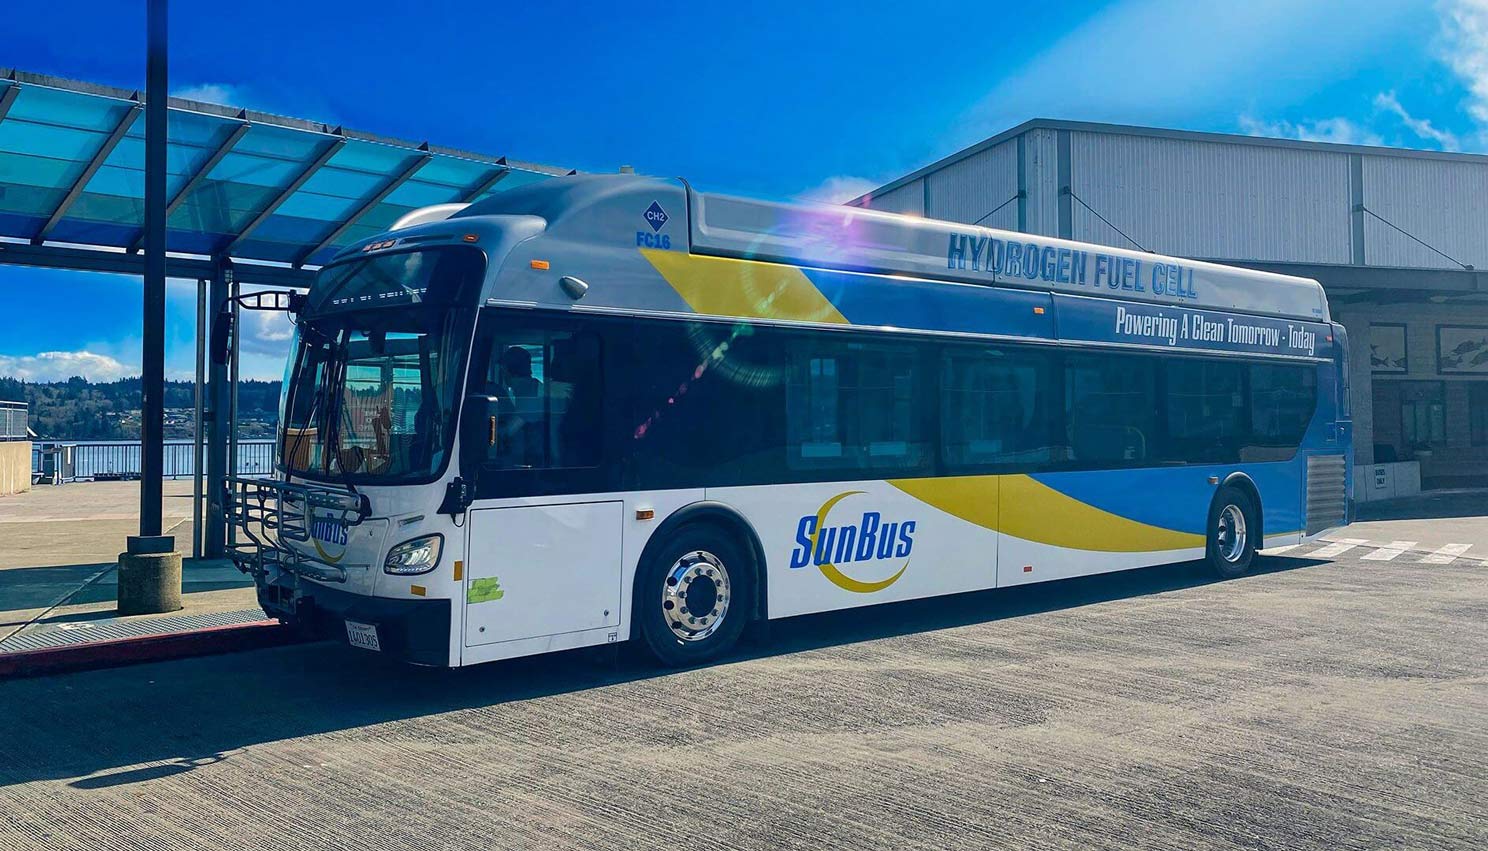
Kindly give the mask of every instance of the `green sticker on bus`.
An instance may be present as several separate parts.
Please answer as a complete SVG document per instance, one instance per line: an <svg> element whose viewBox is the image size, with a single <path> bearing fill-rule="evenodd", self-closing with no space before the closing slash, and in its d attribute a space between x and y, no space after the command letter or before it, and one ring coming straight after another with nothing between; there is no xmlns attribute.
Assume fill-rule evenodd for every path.
<svg viewBox="0 0 1488 851"><path fill-rule="evenodd" d="M504 592L500 587L499 579L495 577L481 578L472 580L467 593L467 602L471 604L499 600L504 596Z"/></svg>

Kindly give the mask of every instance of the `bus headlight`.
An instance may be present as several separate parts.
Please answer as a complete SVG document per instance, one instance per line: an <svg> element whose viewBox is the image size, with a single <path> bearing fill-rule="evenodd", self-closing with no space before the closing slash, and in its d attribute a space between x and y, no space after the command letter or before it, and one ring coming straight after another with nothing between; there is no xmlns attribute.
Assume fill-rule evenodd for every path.
<svg viewBox="0 0 1488 851"><path fill-rule="evenodd" d="M442 547L442 534L433 534L404 542L392 548L389 552L384 565L385 573L399 575L413 575L426 573L433 570L438 564Z"/></svg>

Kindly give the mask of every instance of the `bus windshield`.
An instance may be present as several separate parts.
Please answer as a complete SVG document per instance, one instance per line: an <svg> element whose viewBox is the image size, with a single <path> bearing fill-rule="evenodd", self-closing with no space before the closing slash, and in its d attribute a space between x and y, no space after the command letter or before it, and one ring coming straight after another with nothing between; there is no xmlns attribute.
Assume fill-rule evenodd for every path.
<svg viewBox="0 0 1488 851"><path fill-rule="evenodd" d="M281 398L280 468L293 474L358 483L403 483L431 480L443 470L453 441L459 390L475 308L454 295L479 284L481 256L453 249L447 257L430 257L439 250L391 255L327 269L316 288L334 285L332 292L311 293L311 310L298 322ZM360 300L371 292L370 302Z"/></svg>

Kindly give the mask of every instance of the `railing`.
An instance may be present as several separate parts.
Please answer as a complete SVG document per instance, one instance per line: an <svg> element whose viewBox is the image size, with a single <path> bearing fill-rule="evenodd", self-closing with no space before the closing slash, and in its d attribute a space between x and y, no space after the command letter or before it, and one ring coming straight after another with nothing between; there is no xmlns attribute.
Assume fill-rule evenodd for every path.
<svg viewBox="0 0 1488 851"><path fill-rule="evenodd" d="M29 439L28 430L28 404L24 402L0 401L0 441L16 441Z"/></svg>
<svg viewBox="0 0 1488 851"><path fill-rule="evenodd" d="M141 445L139 441L87 442L54 441L75 446L74 477L81 479L139 478L141 469ZM238 465L234 474L248 476L265 475L273 471L274 441L270 439L238 441ZM195 475L192 441L166 441L163 448L163 475L168 478L185 478ZM42 444L38 443L33 450L33 470L40 472Z"/></svg>

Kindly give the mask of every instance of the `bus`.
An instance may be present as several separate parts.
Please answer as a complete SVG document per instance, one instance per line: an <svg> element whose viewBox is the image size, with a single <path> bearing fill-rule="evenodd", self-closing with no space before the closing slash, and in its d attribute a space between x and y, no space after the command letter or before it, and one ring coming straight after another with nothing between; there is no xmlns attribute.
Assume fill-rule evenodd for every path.
<svg viewBox="0 0 1488 851"><path fill-rule="evenodd" d="M773 203L699 192L682 180L576 174L514 189L472 204L412 213L391 230L343 249L291 303L296 331L283 385L275 476L227 480L231 557L252 576L268 614L413 663L449 667L636 639L664 665L698 664L728 651L751 622L1203 559L1223 578L1245 574L1261 548L1303 543L1350 520L1351 441L1346 336L1313 280L1045 237L845 207Z"/></svg>

